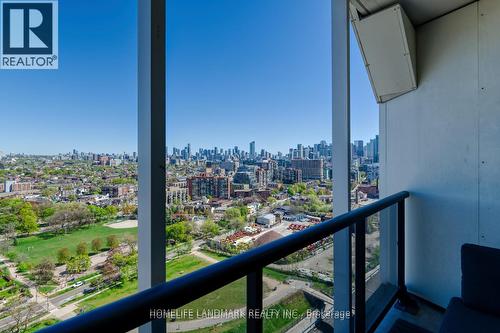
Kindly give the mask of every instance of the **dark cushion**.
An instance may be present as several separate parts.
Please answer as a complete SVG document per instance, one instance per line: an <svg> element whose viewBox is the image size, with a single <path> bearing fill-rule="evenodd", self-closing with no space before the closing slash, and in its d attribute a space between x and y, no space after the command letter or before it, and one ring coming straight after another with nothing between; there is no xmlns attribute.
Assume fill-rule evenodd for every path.
<svg viewBox="0 0 500 333"><path fill-rule="evenodd" d="M462 298L465 305L469 307L495 315L500 316L500 250L492 248L470 244L463 244L461 251L462 281Z"/></svg>
<svg viewBox="0 0 500 333"><path fill-rule="evenodd" d="M460 298L452 298L445 313L439 333L500 333L500 317L484 313L470 308L465 305Z"/></svg>

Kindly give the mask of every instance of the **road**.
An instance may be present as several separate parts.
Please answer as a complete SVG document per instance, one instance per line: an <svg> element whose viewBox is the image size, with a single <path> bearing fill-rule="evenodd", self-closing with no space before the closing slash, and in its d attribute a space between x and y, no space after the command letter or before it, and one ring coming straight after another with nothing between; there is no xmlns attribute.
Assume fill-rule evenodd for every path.
<svg viewBox="0 0 500 333"><path fill-rule="evenodd" d="M32 306L30 318L31 317L42 315L47 312L47 311L46 307L41 304L32 302ZM3 331L15 324L15 319L11 317L6 317L2 319L0 319L0 331ZM19 313L19 314L18 318L25 319L26 314L28 310L24 310Z"/></svg>
<svg viewBox="0 0 500 333"><path fill-rule="evenodd" d="M71 290L61 295L59 295L49 299L49 302L53 304L56 307L60 307L65 303L79 296L83 295L83 291L90 286L89 283L84 283L82 286L74 288Z"/></svg>

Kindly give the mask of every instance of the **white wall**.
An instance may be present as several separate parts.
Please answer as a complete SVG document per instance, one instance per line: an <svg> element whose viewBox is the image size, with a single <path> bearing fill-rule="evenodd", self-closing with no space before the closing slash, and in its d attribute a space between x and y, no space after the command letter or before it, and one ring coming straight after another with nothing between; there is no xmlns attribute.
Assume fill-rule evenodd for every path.
<svg viewBox="0 0 500 333"><path fill-rule="evenodd" d="M407 283L410 290L442 306L447 306L450 297L460 295L460 246L466 242L477 243L500 248L500 149L500 2L493 0L482 0L417 28L417 62L419 86L417 90L380 105L381 171L381 193L386 195L402 190L410 190L411 196L407 205Z"/></svg>

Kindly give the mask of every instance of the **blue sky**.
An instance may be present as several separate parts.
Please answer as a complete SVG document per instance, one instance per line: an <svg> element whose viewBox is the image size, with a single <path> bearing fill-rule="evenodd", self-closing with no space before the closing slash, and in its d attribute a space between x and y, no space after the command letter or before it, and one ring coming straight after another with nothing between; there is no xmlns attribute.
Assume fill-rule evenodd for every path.
<svg viewBox="0 0 500 333"><path fill-rule="evenodd" d="M286 150L297 143L312 144L324 139L331 141L331 62L330 39L330 0L168 0L167 69L167 139L169 147L183 147L189 141L193 148L215 146L225 148L237 145L248 151L248 142L255 140L258 149L265 148L273 152ZM6 152L45 153L65 152L75 148L81 151L108 152L136 151L137 143L137 58L136 0L89 0L85 1L60 1L59 6L59 31L60 69L55 71L0 71L0 150ZM352 138L368 140L378 132L378 111L354 38L352 38Z"/></svg>

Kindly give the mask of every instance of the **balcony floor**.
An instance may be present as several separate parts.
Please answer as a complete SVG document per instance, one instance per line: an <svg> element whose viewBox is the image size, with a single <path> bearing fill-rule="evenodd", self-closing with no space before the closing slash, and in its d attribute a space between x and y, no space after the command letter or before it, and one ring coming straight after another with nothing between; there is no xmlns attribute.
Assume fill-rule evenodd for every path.
<svg viewBox="0 0 500 333"><path fill-rule="evenodd" d="M389 311L375 331L375 333L386 333L390 331L397 319L402 319L408 322L428 330L431 332L438 332L439 330L444 313L440 309L425 302L419 301L418 302L420 309L417 315L412 315L408 313L400 311L393 306Z"/></svg>

